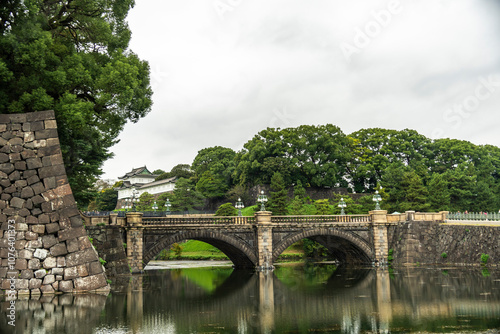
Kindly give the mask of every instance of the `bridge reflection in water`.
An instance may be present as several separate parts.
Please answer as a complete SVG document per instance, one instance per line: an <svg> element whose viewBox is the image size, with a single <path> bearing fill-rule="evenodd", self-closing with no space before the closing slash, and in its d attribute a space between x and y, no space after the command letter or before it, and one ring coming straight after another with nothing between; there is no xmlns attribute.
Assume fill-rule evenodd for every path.
<svg viewBox="0 0 500 334"><path fill-rule="evenodd" d="M484 330L490 328L500 328L500 279L495 271L483 276L480 271L406 269L392 273L386 270L337 268L333 266L312 266L307 268L279 267L273 272L254 272L221 268L161 270L125 278L123 284L118 284L108 298L94 295L56 297L48 301L27 301L18 310L18 324L22 324L23 332L35 332L43 325L51 324L47 333L86 333L95 332L118 333L191 333L195 332L238 333L306 332L312 330L345 333L371 332L424 331ZM0 332L5 333L5 319L0 319ZM5 302L2 306L3 314L6 308Z"/></svg>

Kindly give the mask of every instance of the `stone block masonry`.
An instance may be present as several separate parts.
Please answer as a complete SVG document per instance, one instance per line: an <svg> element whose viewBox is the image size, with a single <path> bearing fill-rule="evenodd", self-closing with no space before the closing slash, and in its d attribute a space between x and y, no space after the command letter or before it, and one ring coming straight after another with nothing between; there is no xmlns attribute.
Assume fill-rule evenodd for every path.
<svg viewBox="0 0 500 334"><path fill-rule="evenodd" d="M500 226L456 225L447 224L437 221L408 221L394 227L390 246L393 250L394 264L399 265L434 264L449 265L481 265L481 254L489 254L488 265L500 265Z"/></svg>
<svg viewBox="0 0 500 334"><path fill-rule="evenodd" d="M104 271L97 253L90 243L68 182L63 162L57 131L54 111L42 111L28 114L0 114L0 288L6 292L13 289L18 294L30 294L34 296L59 292L83 292L109 289ZM15 240L8 238L15 234Z"/></svg>
<svg viewBox="0 0 500 334"><path fill-rule="evenodd" d="M86 225L86 230L95 248L102 259L106 261L105 265L107 277L125 274L130 274L130 270L128 265L127 256L124 246L126 238L123 237L120 226L90 226Z"/></svg>

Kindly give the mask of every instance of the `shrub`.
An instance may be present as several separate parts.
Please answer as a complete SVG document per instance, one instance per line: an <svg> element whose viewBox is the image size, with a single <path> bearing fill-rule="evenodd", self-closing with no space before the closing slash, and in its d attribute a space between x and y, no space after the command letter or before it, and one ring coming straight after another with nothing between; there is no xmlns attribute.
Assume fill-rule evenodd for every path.
<svg viewBox="0 0 500 334"><path fill-rule="evenodd" d="M481 256L481 263L484 265L486 265L489 258L489 255L484 253L482 253Z"/></svg>
<svg viewBox="0 0 500 334"><path fill-rule="evenodd" d="M182 250L183 248L178 243L174 243L173 245L172 243L171 249L174 253L177 258L180 258L182 254Z"/></svg>
<svg viewBox="0 0 500 334"><path fill-rule="evenodd" d="M235 216L237 215L237 211L235 207L234 207L232 203L226 203L219 206L219 207L215 214L215 216Z"/></svg>
<svg viewBox="0 0 500 334"><path fill-rule="evenodd" d="M447 253L445 252L444 251L441 255L441 256L443 259L447 258Z"/></svg>

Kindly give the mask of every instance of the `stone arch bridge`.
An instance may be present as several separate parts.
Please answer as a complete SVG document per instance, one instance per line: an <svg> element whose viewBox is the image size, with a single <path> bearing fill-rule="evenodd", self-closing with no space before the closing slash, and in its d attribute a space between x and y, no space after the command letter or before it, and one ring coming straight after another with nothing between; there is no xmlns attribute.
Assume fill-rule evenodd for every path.
<svg viewBox="0 0 500 334"><path fill-rule="evenodd" d="M410 213L388 215L385 210L377 210L365 215L292 216L272 216L271 212L264 211L256 213L254 217L215 217L211 216L183 217L142 217L142 213L136 212L127 213L125 217L119 217L115 214L105 218L106 222L119 228L126 244L126 255L128 264L133 273L141 272L144 268L160 251L184 240L199 240L215 246L228 256L236 268L255 268L259 270L273 269L273 264L281 253L292 244L307 237L322 244L342 263L355 264L386 264L388 255L389 245L388 231L390 227L406 221ZM96 224L97 220L88 218L87 226Z"/></svg>

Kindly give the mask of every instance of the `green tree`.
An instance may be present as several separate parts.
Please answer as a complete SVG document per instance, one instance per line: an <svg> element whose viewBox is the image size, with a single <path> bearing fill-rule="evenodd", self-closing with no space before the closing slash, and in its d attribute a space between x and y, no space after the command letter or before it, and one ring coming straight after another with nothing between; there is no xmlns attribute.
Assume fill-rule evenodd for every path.
<svg viewBox="0 0 500 334"><path fill-rule="evenodd" d="M96 210L101 211L111 211L115 209L117 204L118 194L118 192L112 188L107 188L99 191L95 200L96 204Z"/></svg>
<svg viewBox="0 0 500 334"><path fill-rule="evenodd" d="M172 168L170 172L165 172L161 174L158 175L155 179L155 181L157 181L174 177L179 178L184 178L189 179L194 176L194 172L191 169L190 165L186 164L178 164Z"/></svg>
<svg viewBox="0 0 500 334"><path fill-rule="evenodd" d="M137 210L140 211L153 211L152 208L153 204L155 200L153 195L147 192L143 192L139 197L139 201L137 205Z"/></svg>
<svg viewBox="0 0 500 334"><path fill-rule="evenodd" d="M428 187L428 200L430 207L430 211L445 211L449 210L450 200L450 196L449 192L448 185L442 174L434 173L431 178Z"/></svg>
<svg viewBox="0 0 500 334"><path fill-rule="evenodd" d="M160 212L161 211L166 211L166 210L165 204L168 198L170 200L171 196L172 198L172 193L163 193L158 196L157 203Z"/></svg>
<svg viewBox="0 0 500 334"><path fill-rule="evenodd" d="M278 172L275 172L272 177L270 186L271 188L269 199L269 201L267 205L267 209L273 213L273 215L286 215L287 211L287 205L288 199L287 192L282 175Z"/></svg>
<svg viewBox="0 0 500 334"><path fill-rule="evenodd" d="M226 191L230 188L233 183L232 179L232 175L235 169L235 162L236 152L232 149L219 146L206 148L199 151L193 162L191 167L195 174L196 179L198 180L208 171L217 178L224 182Z"/></svg>
<svg viewBox="0 0 500 334"><path fill-rule="evenodd" d="M293 191L294 198L298 198L297 197L305 203L306 199L306 191L304 187L302 186L302 182L299 180L298 179L296 185L294 185L294 193Z"/></svg>
<svg viewBox="0 0 500 334"><path fill-rule="evenodd" d="M402 203L400 203L400 211L404 212L410 210L424 212L428 211L429 205L427 202L428 193L427 189L424 185L419 175L414 171L409 171L404 173L403 180L403 186L406 192L405 197L405 201Z"/></svg>
<svg viewBox="0 0 500 334"><path fill-rule="evenodd" d="M96 195L91 189L100 173L103 162L112 156L108 149L115 143L118 135L128 121L136 122L150 111L152 92L149 79L149 65L127 49L131 34L126 21L127 12L134 5L134 0L24 1L15 0L0 8L0 113L20 113L51 109L55 111L61 148L69 181L76 199L82 206Z"/></svg>
<svg viewBox="0 0 500 334"><path fill-rule="evenodd" d="M386 200L381 202L381 208L385 208L390 212L401 211L400 204L405 202L406 198L406 191L404 188L404 175L407 170L405 166L401 163L394 163L389 165L382 175L381 183L388 196ZM376 206L374 204L373 208Z"/></svg>
<svg viewBox="0 0 500 334"><path fill-rule="evenodd" d="M226 203L221 205L220 205L215 214L215 216L236 216L237 214L237 209L234 207L232 203Z"/></svg>
<svg viewBox="0 0 500 334"><path fill-rule="evenodd" d="M304 184L317 187L328 186L346 186L346 167L350 158L349 141L339 128L330 124L317 126L302 125L296 128L277 129L269 128L260 132L244 145L244 149L238 157L238 163L234 174L239 183L252 186L258 184L269 184L274 172L279 172L283 177L285 186L291 185L293 181L300 180Z"/></svg>
<svg viewBox="0 0 500 334"><path fill-rule="evenodd" d="M190 165L186 164L178 164L171 169L170 173L170 177L184 178L188 179L194 176L194 172L191 169Z"/></svg>
<svg viewBox="0 0 500 334"><path fill-rule="evenodd" d="M341 212L341 208L337 206L339 205L341 199L343 199L346 204L346 206L344 209L345 214L363 214L367 212L366 210L365 212L363 205L356 203L356 202L350 195L333 194L332 202L334 203L333 206L333 214L340 214Z"/></svg>
<svg viewBox="0 0 500 334"><path fill-rule="evenodd" d="M204 198L202 194L197 191L194 187L193 181L185 178L181 178L176 181L175 189L171 197L172 211L186 211L201 207L204 202Z"/></svg>
<svg viewBox="0 0 500 334"><path fill-rule="evenodd" d="M199 180L196 185L196 190L200 192L204 196L207 198L217 198L224 197L228 189L228 185L222 178L217 175L214 175L210 170L206 170L201 176Z"/></svg>
<svg viewBox="0 0 500 334"><path fill-rule="evenodd" d="M330 207L329 200L327 199L321 199L314 201L315 213L317 215L331 215L332 213L332 208Z"/></svg>
<svg viewBox="0 0 500 334"><path fill-rule="evenodd" d="M443 173L452 169L455 169L459 164L466 163L471 163L475 159L477 147L473 144L467 141L452 139L437 139L432 142L431 149L431 162L429 166L432 172Z"/></svg>
<svg viewBox="0 0 500 334"><path fill-rule="evenodd" d="M382 201L381 206L386 208L390 212L399 211L397 212L402 212L410 210L419 211L426 211L430 208L427 202L428 193L427 189L424 185L422 179L415 171L399 162L392 164L387 168L382 177L383 190L387 192L388 198Z"/></svg>
<svg viewBox="0 0 500 334"><path fill-rule="evenodd" d="M373 196L371 196L367 194L367 195L360 198L357 201L358 204L361 205L360 212L357 212L361 214L366 214L370 211L374 210L375 206L374 205ZM384 196L381 195L382 199L384 199ZM385 203L383 202L382 202L383 204Z"/></svg>
<svg viewBox="0 0 500 334"><path fill-rule="evenodd" d="M349 135L352 157L349 166L349 174L352 180L354 191L358 193L363 192L374 192L376 184L381 181L382 177L389 165L396 163L416 168L416 166L424 164L428 161L428 157L431 153L431 140L413 130L405 129L400 131L377 128L372 128L368 129L362 129Z"/></svg>
<svg viewBox="0 0 500 334"><path fill-rule="evenodd" d="M483 181L479 181L476 185L475 190L475 195L476 199L473 203L472 209L473 211L490 212L496 212L498 207L497 206L497 200L496 196L491 187L487 182Z"/></svg>
<svg viewBox="0 0 500 334"><path fill-rule="evenodd" d="M305 215L306 211L304 207L304 200L298 196L295 196L295 197L290 203L288 207L288 212L287 210L288 215Z"/></svg>
<svg viewBox="0 0 500 334"><path fill-rule="evenodd" d="M249 205L252 201L255 202L255 199L252 199L243 185L235 185L234 187L230 189L227 193L227 197L226 198L230 201L234 203L239 199L246 205Z"/></svg>
<svg viewBox="0 0 500 334"><path fill-rule="evenodd" d="M449 207L450 211L472 211L475 205L476 195L475 197L477 175L475 173L474 166L469 162L465 162L460 164L455 168L448 169L445 173L442 174L444 179L448 185L450 197L450 205Z"/></svg>

